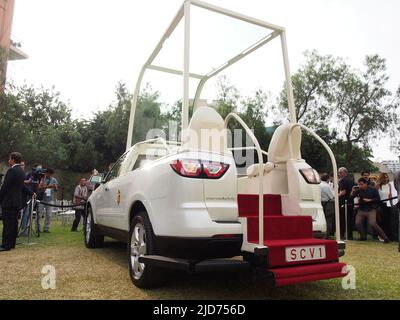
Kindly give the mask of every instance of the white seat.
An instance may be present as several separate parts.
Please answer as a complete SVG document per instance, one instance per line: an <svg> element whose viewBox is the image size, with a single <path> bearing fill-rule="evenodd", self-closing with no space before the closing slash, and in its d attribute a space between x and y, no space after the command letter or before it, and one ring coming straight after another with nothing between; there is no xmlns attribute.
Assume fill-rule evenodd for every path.
<svg viewBox="0 0 400 320"><path fill-rule="evenodd" d="M217 111L215 109L208 107L200 107L195 112L192 117L187 130L182 133L182 147L190 149L212 152L223 153L227 151L226 134L224 128L224 121Z"/></svg>

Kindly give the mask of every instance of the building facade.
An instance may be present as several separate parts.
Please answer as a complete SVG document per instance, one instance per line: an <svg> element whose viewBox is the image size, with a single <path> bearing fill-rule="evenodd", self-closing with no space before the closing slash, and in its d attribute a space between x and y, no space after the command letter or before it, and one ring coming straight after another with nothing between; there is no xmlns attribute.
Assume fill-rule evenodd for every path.
<svg viewBox="0 0 400 320"><path fill-rule="evenodd" d="M21 44L12 40L12 36L11 32L14 13L15 4L15 0L0 0L0 94L4 91L5 81L6 83L7 64L9 60L16 60L25 59L29 57L20 49Z"/></svg>
<svg viewBox="0 0 400 320"><path fill-rule="evenodd" d="M399 171L400 171L400 161L396 160L387 160L380 162L387 167L389 171L393 173Z"/></svg>

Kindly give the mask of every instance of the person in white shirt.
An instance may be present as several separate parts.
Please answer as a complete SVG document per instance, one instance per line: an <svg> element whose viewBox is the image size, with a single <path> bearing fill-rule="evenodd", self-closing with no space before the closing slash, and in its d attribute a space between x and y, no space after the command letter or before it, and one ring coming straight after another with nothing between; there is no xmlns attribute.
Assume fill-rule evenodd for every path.
<svg viewBox="0 0 400 320"><path fill-rule="evenodd" d="M334 203L333 201L334 197L331 187L329 184L329 178L330 178L328 174L325 173L321 175L321 182L320 186L321 190L321 202L326 220L327 226L327 233L326 237L329 238L329 237L334 235L335 218Z"/></svg>
<svg viewBox="0 0 400 320"><path fill-rule="evenodd" d="M391 217L391 208L393 205L393 201L391 200L381 202L379 207L381 212L381 220L380 224L382 228L390 240L395 240L392 235L391 228L391 224L395 222L391 220L393 220ZM376 184L376 189L378 190L381 200L392 199L392 191L391 186L389 182L389 177L387 173L380 173L378 180Z"/></svg>

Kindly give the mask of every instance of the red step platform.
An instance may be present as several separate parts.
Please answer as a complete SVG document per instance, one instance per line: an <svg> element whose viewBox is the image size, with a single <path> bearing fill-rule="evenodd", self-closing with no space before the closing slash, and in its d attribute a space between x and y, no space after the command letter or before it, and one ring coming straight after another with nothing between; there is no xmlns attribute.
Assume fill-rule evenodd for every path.
<svg viewBox="0 0 400 320"><path fill-rule="evenodd" d="M278 268L267 270L273 274L275 282L276 287L283 286L300 283L313 281L329 279L343 277L347 275L346 264L345 263L334 263L322 263L311 265L290 267Z"/></svg>
<svg viewBox="0 0 400 320"><path fill-rule="evenodd" d="M297 283L345 276L344 268L345 264L338 262L338 245L336 241L332 240L317 239L313 238L312 219L310 216L282 216L281 195L264 195L264 244L268 249L268 271L273 273L277 287L280 286ZM239 216L247 219L247 241L251 243L258 244L259 241L258 236L258 195L238 195ZM302 248L308 248L309 253L314 260L287 261L286 250L290 252L291 249L298 250L297 254L305 254L306 251L301 251ZM324 249L325 253L323 258L318 259L318 255L314 256L314 251L320 249Z"/></svg>

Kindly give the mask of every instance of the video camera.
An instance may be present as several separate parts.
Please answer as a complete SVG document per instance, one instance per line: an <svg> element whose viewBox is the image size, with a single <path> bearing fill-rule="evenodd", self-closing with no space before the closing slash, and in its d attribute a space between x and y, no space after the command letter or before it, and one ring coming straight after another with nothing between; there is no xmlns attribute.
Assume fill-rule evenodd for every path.
<svg viewBox="0 0 400 320"><path fill-rule="evenodd" d="M32 168L32 183L39 184L42 178L43 178L46 171L46 169L44 169L40 166L39 166Z"/></svg>

